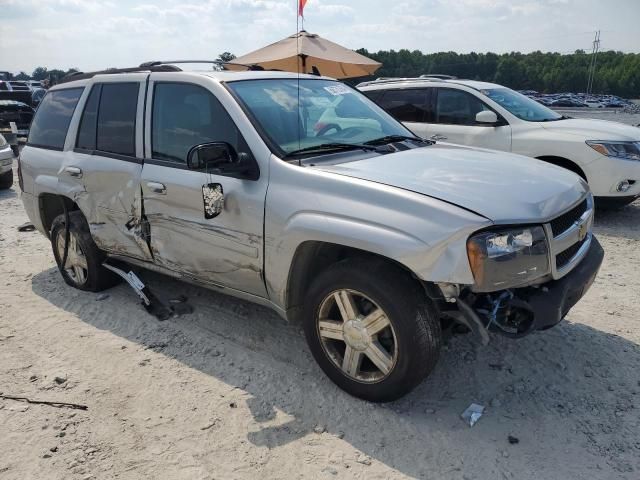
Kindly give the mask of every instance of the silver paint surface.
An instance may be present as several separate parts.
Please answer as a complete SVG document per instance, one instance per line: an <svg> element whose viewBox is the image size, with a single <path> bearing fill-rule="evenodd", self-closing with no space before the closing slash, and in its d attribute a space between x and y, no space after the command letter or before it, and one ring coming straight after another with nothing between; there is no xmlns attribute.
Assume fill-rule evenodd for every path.
<svg viewBox="0 0 640 480"><path fill-rule="evenodd" d="M288 306L289 273L298 249L308 241L325 242L365 250L397 261L423 280L468 285L474 283L466 252L466 239L477 230L499 223L542 223L575 203L588 187L575 174L514 155L442 144L385 155L355 155L356 160L335 165L300 166L274 157L241 108L221 82L241 78L288 76L272 72L252 72L248 74L172 72L127 75L127 81L139 80L142 93L149 76L145 110L144 95L140 94L136 131L138 159L150 160L151 144L150 127L153 84L158 81L176 81L194 83L208 89L222 103L244 137L261 171L257 181L239 179L146 162L142 164L73 152L73 145L88 89L84 93L73 116L63 153L26 146L22 152L25 193L22 198L31 221L44 233L37 199L44 193L62 194L75 201L88 220L97 245L118 258L272 307L284 316ZM221 184L225 197L218 216L205 218L202 185ZM76 82L80 85L123 80L116 74ZM83 170L82 179L64 175L65 166L77 166ZM162 183L167 190L160 194L146 184Z"/></svg>

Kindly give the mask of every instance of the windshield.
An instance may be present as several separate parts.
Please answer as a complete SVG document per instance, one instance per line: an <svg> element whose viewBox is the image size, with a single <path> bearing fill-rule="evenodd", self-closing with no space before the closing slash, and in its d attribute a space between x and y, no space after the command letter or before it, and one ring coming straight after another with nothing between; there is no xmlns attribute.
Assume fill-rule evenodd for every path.
<svg viewBox="0 0 640 480"><path fill-rule="evenodd" d="M409 131L361 93L339 82L319 79L272 79L229 82L229 86L236 94L254 118L267 141L278 149L280 154L296 153L301 150L309 151L327 144L348 144L359 145L388 136L414 136Z"/></svg>
<svg viewBox="0 0 640 480"><path fill-rule="evenodd" d="M484 89L481 92L503 107L511 113L522 120L534 122L554 121L562 119L563 117L545 106L517 92L507 88Z"/></svg>

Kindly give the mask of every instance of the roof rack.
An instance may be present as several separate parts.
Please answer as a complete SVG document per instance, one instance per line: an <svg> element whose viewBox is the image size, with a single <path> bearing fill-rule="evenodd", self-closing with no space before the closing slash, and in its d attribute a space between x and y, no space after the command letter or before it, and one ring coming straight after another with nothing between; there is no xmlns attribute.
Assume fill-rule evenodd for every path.
<svg viewBox="0 0 640 480"><path fill-rule="evenodd" d="M172 65L145 66L144 64L139 67L121 68L113 68L99 71L87 72L74 72L67 75L60 80L59 83L64 83L72 81L86 79L94 77L95 75L116 74L124 73L147 72L151 71L156 72L172 72L181 71L181 69Z"/></svg>
<svg viewBox="0 0 640 480"><path fill-rule="evenodd" d="M442 74L423 74L418 78L430 78L442 80L454 80L458 79L458 77L450 75Z"/></svg>
<svg viewBox="0 0 640 480"><path fill-rule="evenodd" d="M231 65L243 67L253 71L264 70L260 65L248 65L231 62L226 62L218 60L173 60L171 61L151 61L142 63L138 67L118 68L113 68L99 71L87 72L74 72L67 75L61 79L59 83L64 83L72 81L86 79L94 77L95 75L114 74L142 72L178 72L183 70L173 64L203 63L220 65L224 68L225 65Z"/></svg>
<svg viewBox="0 0 640 480"><path fill-rule="evenodd" d="M381 77L377 79L371 81L363 82L357 85L357 87L361 87L375 85L390 83L403 82L421 82L438 81L459 80L463 80L456 77L447 75L437 74L426 74L419 77Z"/></svg>
<svg viewBox="0 0 640 480"><path fill-rule="evenodd" d="M247 68L247 70L258 71L263 71L264 68L256 64L242 64L233 62L229 62L220 60L172 60L168 61L153 61L142 63L139 67L155 67L178 64L190 64L199 63L219 65L223 67L226 65L238 66Z"/></svg>

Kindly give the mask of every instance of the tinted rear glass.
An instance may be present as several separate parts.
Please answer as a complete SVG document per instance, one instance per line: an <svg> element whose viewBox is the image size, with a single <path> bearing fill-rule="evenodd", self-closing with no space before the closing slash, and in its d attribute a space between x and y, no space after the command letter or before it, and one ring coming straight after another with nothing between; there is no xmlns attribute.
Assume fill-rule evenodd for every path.
<svg viewBox="0 0 640 480"><path fill-rule="evenodd" d="M427 91L423 89L406 89L404 90L387 90L381 99L377 99L377 103L398 120L405 122L424 122L428 117Z"/></svg>
<svg viewBox="0 0 640 480"><path fill-rule="evenodd" d="M97 120L98 104L100 97L101 85L94 85L85 106L80 125L76 147L95 151L96 148L96 136Z"/></svg>
<svg viewBox="0 0 640 480"><path fill-rule="evenodd" d="M137 107L139 87L139 83L111 83L102 85L102 90L97 125L97 141L96 150L131 156L135 156L135 122Z"/></svg>
<svg viewBox="0 0 640 480"><path fill-rule="evenodd" d="M59 149L63 148L68 128L74 111L84 88L74 88L70 89L51 91L45 96L38 109L31 125L28 139L28 143L34 145Z"/></svg>

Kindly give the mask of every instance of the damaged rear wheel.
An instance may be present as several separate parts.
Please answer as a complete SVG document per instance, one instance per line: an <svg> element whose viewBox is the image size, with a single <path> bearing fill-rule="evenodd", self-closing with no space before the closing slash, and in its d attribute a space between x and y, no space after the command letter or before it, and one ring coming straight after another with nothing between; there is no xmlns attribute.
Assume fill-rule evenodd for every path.
<svg viewBox="0 0 640 480"><path fill-rule="evenodd" d="M51 239L53 251L56 262L65 282L69 285L78 289L96 292L101 291L114 285L119 281L118 277L106 269L102 265L105 255L96 245L92 238L87 224L81 212L75 211L69 213L69 241L67 250L67 258L64 266L62 266L66 238L65 215L60 215L54 219L51 232Z"/></svg>

